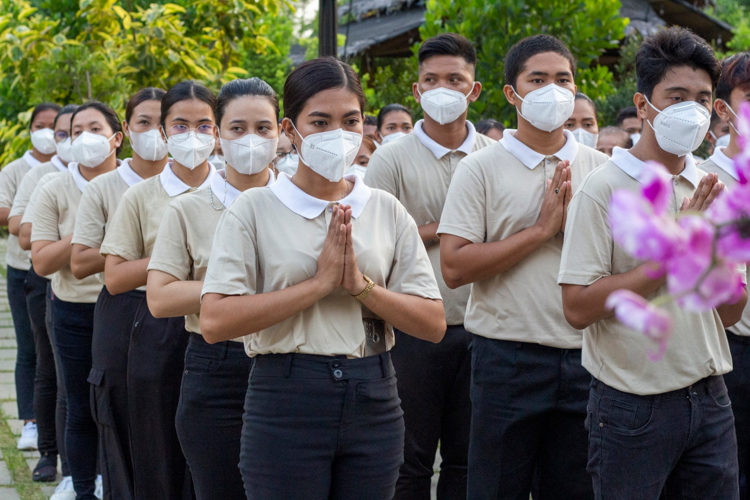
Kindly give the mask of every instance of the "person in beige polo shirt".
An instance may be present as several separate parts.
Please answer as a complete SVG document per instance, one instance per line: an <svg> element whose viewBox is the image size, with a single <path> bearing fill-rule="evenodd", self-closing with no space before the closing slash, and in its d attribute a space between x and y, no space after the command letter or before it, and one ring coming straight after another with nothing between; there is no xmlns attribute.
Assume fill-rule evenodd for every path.
<svg viewBox="0 0 750 500"><path fill-rule="evenodd" d="M590 376L581 365L581 334L565 322L557 278L564 235L565 210L573 192L586 175L608 159L605 155L579 142L565 125L573 111L576 88L574 81L575 61L565 44L552 36L538 35L521 40L509 50L505 60L505 94L509 103L517 108L518 130L505 129L502 140L465 158L459 166L448 193L439 228L443 275L449 287L472 285L464 326L474 335L471 365L472 422L469 458L468 499L527 498L533 489L535 497L579 500L593 497L591 482L586 470L587 443L584 425Z"/></svg>
<svg viewBox="0 0 750 500"><path fill-rule="evenodd" d="M662 359L654 362L646 356L653 343L643 334L626 328L604 304L611 293L624 288L651 300L667 293L665 277L655 278L648 271L650 263L637 261L614 242L609 225L609 204L614 190L640 191L639 180L646 161L659 161L673 177L674 194L668 210L676 217L681 210L705 210L724 187L715 174L707 174L696 167L691 152L700 145L711 121L712 93L722 70L711 48L699 36L680 28L668 28L646 38L637 52L636 65L638 91L634 98L639 117L645 122L641 138L631 150L614 149L612 159L591 173L579 187L569 207L559 275L565 317L572 326L583 331L583 366L594 376L588 404L589 466L597 499L626 498L657 500L664 491L666 498L740 499L733 408L722 375L732 370L732 359L724 328L738 323L747 299L746 292L739 302L701 313L684 311L671 302L663 306L673 318L673 333Z"/></svg>
<svg viewBox="0 0 750 500"><path fill-rule="evenodd" d="M280 128L278 124L279 104L274 90L264 81L256 77L231 81L223 86L218 98L217 115L226 168L215 175L210 186L189 195L179 197L169 205L159 228L148 268L148 306L155 318L185 316L185 327L190 334L175 424L180 443L190 469L197 500L209 500L215 498L244 498L244 489L238 467L245 398L252 360L245 352L242 338L210 344L202 338L199 321L201 291L213 244L215 230L222 215L244 191L272 185L275 181L272 171Z"/></svg>
<svg viewBox="0 0 750 500"><path fill-rule="evenodd" d="M82 192L91 180L116 168L118 162L116 155L122 144L121 126L117 114L101 102L91 101L77 108L71 119L72 150L74 159L68 166L69 173L48 174L49 181L39 191L33 214L31 245L32 262L37 273L42 276L53 274L51 278L54 338L58 351L67 397L67 417L65 433L66 449L73 482L78 498L93 500L97 475L98 437L90 406L90 390L87 379L91 366L91 342L95 302L101 286L95 276L82 279L75 278L70 267L71 240Z"/></svg>
<svg viewBox="0 0 750 500"><path fill-rule="evenodd" d="M100 465L104 495L114 498L133 498L132 454L130 448L130 439L127 391L127 365L130 335L137 310L145 300L145 290L135 290L113 296L102 286L98 295L93 322L92 365L88 380L92 385L94 404L92 411L98 428L102 461ZM125 136L129 138L133 151L133 156L122 161L116 170L96 178L88 185L81 198L72 241L71 268L74 275L80 279L95 276L103 286L105 259L100 254L100 248L123 194L132 186L161 173L167 162L167 150L159 129L161 100L166 91L149 87L140 90L129 99L122 124Z"/></svg>
<svg viewBox="0 0 750 500"><path fill-rule="evenodd" d="M362 142L364 94L354 69L330 56L303 63L290 74L284 86L284 118L282 125L301 159L293 178L283 173L271 187L246 190L223 214L217 228L202 291L199 327L206 341L214 343L242 337L247 354L255 358L246 395L239 465L247 498L270 500L345 498L364 500L392 500L403 453L404 427L390 354L394 327L433 342L440 341L446 328L437 283L414 222L396 198L382 191L368 188L357 175L344 176Z"/></svg>
<svg viewBox="0 0 750 500"><path fill-rule="evenodd" d="M716 146L713 155L699 166L702 171L718 174L718 180L731 190L738 182L739 176L733 160L741 151L738 143L737 116L742 102L750 101L750 52L743 52L722 60L722 73L716 86L714 106L714 111L721 120L729 124L729 142L726 147ZM741 498L747 498L747 479L750 475L750 306L746 306L739 322L727 328L727 336L732 357L733 370L723 376L733 408L738 446L738 462L740 475L746 478L746 482L740 481Z"/></svg>
<svg viewBox="0 0 750 500"><path fill-rule="evenodd" d="M216 95L196 81L184 81L175 85L161 98L159 124L171 158L160 173L128 188L122 196L101 243L100 252L105 258L105 285L110 295L126 294L146 285L148 276L147 268L160 223L170 203L177 197L211 185L215 169L207 159L214 149L216 134ZM189 337L184 327L184 318L155 318L149 311L145 297L140 293L141 301L134 316L127 354L127 399L134 498L181 498L192 490L191 478L175 431L175 415L179 398L185 351Z"/></svg>
<svg viewBox="0 0 750 500"><path fill-rule="evenodd" d="M467 39L450 32L425 41L419 49L419 81L413 85L414 96L424 110L424 119L417 122L412 133L379 148L372 156L366 172L365 182L368 186L386 191L398 198L417 224L435 273L443 300L448 328L444 340L436 345L396 331L396 345L392 354L398 377L398 384L406 428L404 463L396 490L395 500L429 497L436 453L439 444L442 461L438 486L438 499L443 500L465 498L471 403L469 397L470 361L469 344L472 336L464 329L464 318L469 292L468 286L452 290L445 285L440 267L440 248L436 234L447 192L458 164L465 156L495 142L477 131L467 119L467 106L478 99L483 84L475 81L476 51Z"/></svg>

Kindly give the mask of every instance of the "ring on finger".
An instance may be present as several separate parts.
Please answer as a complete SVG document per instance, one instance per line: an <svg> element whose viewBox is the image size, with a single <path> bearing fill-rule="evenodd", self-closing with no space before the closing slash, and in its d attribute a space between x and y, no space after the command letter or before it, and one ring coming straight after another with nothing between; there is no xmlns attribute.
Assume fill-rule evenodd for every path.
<svg viewBox="0 0 750 500"><path fill-rule="evenodd" d="M560 189L558 188L556 188L555 191L556 194L559 194L560 193Z"/></svg>

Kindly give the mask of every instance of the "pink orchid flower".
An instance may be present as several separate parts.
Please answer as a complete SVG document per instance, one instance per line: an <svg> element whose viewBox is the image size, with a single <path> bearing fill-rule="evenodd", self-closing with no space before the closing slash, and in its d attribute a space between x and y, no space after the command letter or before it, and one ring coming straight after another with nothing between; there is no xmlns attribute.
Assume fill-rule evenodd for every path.
<svg viewBox="0 0 750 500"><path fill-rule="evenodd" d="M651 340L657 344L657 350L648 352L649 358L653 361L660 361L665 354L668 341L671 336L673 325L672 319L667 312L655 306L633 292L626 290L618 290L609 295L606 302L607 309L614 310L616 318L627 327L644 334Z"/></svg>

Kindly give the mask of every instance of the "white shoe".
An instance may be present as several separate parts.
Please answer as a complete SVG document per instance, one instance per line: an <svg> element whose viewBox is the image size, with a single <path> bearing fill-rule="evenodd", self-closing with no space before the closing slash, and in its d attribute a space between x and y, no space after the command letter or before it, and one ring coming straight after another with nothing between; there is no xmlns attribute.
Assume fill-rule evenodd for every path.
<svg viewBox="0 0 750 500"><path fill-rule="evenodd" d="M103 500L103 479L101 475L98 475L95 482L95 495L99 500Z"/></svg>
<svg viewBox="0 0 750 500"><path fill-rule="evenodd" d="M22 429L21 437L18 440L16 449L24 451L37 450L37 446L38 434L36 422L27 422Z"/></svg>
<svg viewBox="0 0 750 500"><path fill-rule="evenodd" d="M74 489L72 478L71 476L65 476L62 480L58 485L54 492L51 496L49 500L76 500L76 493Z"/></svg>

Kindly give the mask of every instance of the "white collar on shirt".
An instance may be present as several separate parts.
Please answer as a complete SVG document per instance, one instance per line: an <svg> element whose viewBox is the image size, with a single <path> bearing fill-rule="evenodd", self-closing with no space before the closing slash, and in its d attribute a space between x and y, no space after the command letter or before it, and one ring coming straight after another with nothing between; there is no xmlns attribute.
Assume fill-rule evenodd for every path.
<svg viewBox="0 0 750 500"><path fill-rule="evenodd" d="M169 196L172 197L179 195L193 188L180 180L173 172L171 167L172 163L170 159L161 174L159 174L161 184ZM214 175L216 171L215 167L209 161L209 174L203 183L195 189L200 189L211 184Z"/></svg>
<svg viewBox="0 0 750 500"><path fill-rule="evenodd" d="M611 161L632 178L640 182L640 177L645 166L645 163L634 156L626 149L615 147L612 154ZM685 158L685 166L683 170L679 175L687 180L696 188L699 182L699 176L694 157L689 153Z"/></svg>
<svg viewBox="0 0 750 500"><path fill-rule="evenodd" d="M242 192L237 189L226 181L226 170L222 169L223 170L217 170L215 175L213 177L210 188L214 196L225 208L229 208L233 204L236 199ZM266 186L267 188L275 183L275 178L273 172L269 170L269 180Z"/></svg>
<svg viewBox="0 0 750 500"><path fill-rule="evenodd" d="M546 157L546 156L533 150L514 137L515 129L505 129L503 133L503 137L499 142L505 149L525 165L528 169L533 169L541 163ZM571 132L564 128L563 133L566 139L566 143L564 145L554 156L561 160L567 160L572 164L576 157L578 152L578 144Z"/></svg>
<svg viewBox="0 0 750 500"><path fill-rule="evenodd" d="M315 198L304 192L294 184L288 174L280 173L278 180L269 188L284 205L295 213L307 219L313 219L319 216L332 202ZM356 219L360 216L371 196L371 191L357 175L351 174L343 177L348 180L354 182L354 186L349 194L338 202L340 204L352 206L352 217Z"/></svg>
<svg viewBox="0 0 750 500"><path fill-rule="evenodd" d="M736 180L740 180L735 166L733 160L726 156L723 152L723 148L716 147L713 154L709 159L713 161L717 166L729 174L733 178Z"/></svg>
<svg viewBox="0 0 750 500"><path fill-rule="evenodd" d="M415 124L413 132L422 144L430 150L437 159L441 159L442 157L451 152L451 150L439 144L427 135L422 128L424 120L420 120ZM467 120L466 124L468 131L468 136L462 145L454 151L461 151L467 155L472 152L476 139L476 133L475 128L472 123Z"/></svg>
<svg viewBox="0 0 750 500"><path fill-rule="evenodd" d="M39 165L41 162L34 157L33 158L32 151L31 152L30 150L25 152L22 158L30 168L33 168Z"/></svg>
<svg viewBox="0 0 750 500"><path fill-rule="evenodd" d="M67 169L72 175L75 182L80 191L83 192L84 189L89 182L81 175L80 171L79 162L69 162ZM118 169L122 163L120 160L117 159Z"/></svg>
<svg viewBox="0 0 750 500"><path fill-rule="evenodd" d="M134 171L130 165L131 158L126 158L128 159L123 160L120 166L117 167L117 172L126 183L130 187L144 180Z"/></svg>
<svg viewBox="0 0 750 500"><path fill-rule="evenodd" d="M63 171L67 171L68 167L64 164L62 162L59 157L56 155L52 157L51 162L58 170Z"/></svg>

